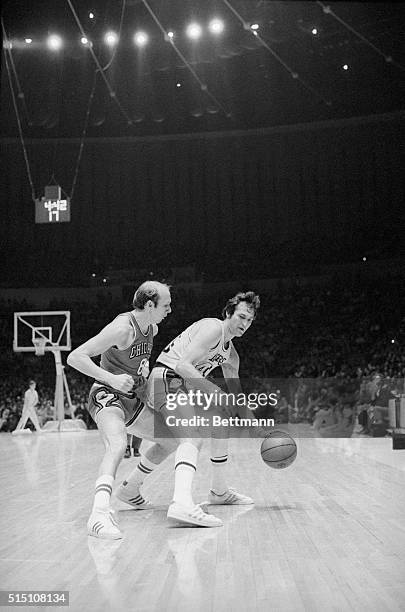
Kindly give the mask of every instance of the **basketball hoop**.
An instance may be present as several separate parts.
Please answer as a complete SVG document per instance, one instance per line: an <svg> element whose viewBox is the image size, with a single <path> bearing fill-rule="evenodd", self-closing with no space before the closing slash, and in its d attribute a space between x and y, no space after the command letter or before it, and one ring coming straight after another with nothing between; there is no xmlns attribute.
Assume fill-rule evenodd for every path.
<svg viewBox="0 0 405 612"><path fill-rule="evenodd" d="M35 354L38 356L43 356L45 352L46 338L41 337L37 337L32 340L35 348Z"/></svg>

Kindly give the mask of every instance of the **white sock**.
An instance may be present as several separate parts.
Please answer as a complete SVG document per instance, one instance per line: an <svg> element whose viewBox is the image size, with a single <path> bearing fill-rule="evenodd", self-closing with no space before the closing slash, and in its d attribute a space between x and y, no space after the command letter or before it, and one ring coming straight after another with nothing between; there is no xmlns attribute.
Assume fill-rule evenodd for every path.
<svg viewBox="0 0 405 612"><path fill-rule="evenodd" d="M212 475L211 488L216 494L221 495L225 493L228 489L226 480L228 453L228 439L219 439L211 438L211 455L210 459L212 468Z"/></svg>
<svg viewBox="0 0 405 612"><path fill-rule="evenodd" d="M194 477L196 470L198 451L197 447L191 443L185 442L178 446L175 457L175 485L173 499L174 502L187 506L194 506L191 490Z"/></svg>
<svg viewBox="0 0 405 612"><path fill-rule="evenodd" d="M112 486L114 481L114 477L110 475L106 474L98 477L95 484L95 493L93 506L93 510L99 509L104 510L109 509L110 505L110 501L112 490Z"/></svg>
<svg viewBox="0 0 405 612"><path fill-rule="evenodd" d="M149 460L145 456L141 455L141 458L135 469L131 472L129 476L123 481L122 485L126 487L126 489L129 494L136 493L146 477L158 466Z"/></svg>

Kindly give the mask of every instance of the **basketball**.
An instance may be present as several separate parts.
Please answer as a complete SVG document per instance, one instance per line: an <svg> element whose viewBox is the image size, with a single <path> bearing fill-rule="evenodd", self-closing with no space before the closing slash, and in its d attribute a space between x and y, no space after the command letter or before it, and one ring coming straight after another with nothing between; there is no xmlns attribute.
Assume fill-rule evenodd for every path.
<svg viewBox="0 0 405 612"><path fill-rule="evenodd" d="M297 455L297 447L295 441L286 433L282 431L274 431L267 436L263 441L261 445L261 456L264 462L269 466L275 469L282 469L287 467L293 463Z"/></svg>

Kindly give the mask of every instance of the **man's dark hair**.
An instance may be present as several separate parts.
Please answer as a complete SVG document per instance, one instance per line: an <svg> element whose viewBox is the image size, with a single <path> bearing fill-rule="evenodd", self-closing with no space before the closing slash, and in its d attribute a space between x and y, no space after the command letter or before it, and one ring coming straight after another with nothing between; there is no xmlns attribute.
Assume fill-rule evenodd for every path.
<svg viewBox="0 0 405 612"><path fill-rule="evenodd" d="M150 300L153 302L154 306L156 306L159 300L162 288L171 289L167 284L161 283L157 281L147 281L140 285L140 286L135 292L133 300L133 307L139 310L143 310L147 302Z"/></svg>
<svg viewBox="0 0 405 612"><path fill-rule="evenodd" d="M254 313L254 318L256 318L257 312L260 306L260 299L258 295L251 291L246 292L239 292L233 297L228 300L222 312L223 319L226 319L228 315L232 316L238 304L245 302L249 307L253 309Z"/></svg>

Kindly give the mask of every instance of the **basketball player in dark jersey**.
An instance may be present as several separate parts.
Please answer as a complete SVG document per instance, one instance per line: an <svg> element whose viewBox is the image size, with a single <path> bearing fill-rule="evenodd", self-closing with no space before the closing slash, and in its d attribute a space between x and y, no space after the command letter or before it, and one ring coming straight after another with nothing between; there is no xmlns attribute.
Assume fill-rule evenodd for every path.
<svg viewBox="0 0 405 612"><path fill-rule="evenodd" d="M149 374L149 361L158 324L171 312L171 298L168 286L154 281L146 281L135 292L132 311L119 315L96 335L70 353L67 360L68 364L95 380L90 392L88 410L97 424L105 446L105 453L101 463L96 483L93 507L87 526L89 535L109 539L118 539L122 536L110 505L112 487L118 466L126 449L127 433L134 433L153 440L153 414L141 399L144 385ZM169 439L164 441L165 450L157 441L149 448L134 471L138 472L131 480L138 482L138 488L144 477L177 447ZM142 509L149 506L139 493L132 497L132 505ZM100 367L93 362L92 358L101 354ZM143 429L150 434L143 436Z"/></svg>
<svg viewBox="0 0 405 612"><path fill-rule="evenodd" d="M239 293L228 301L223 311L224 320L213 318L202 319L194 323L172 341L160 354L148 380L148 403L153 410L159 412L166 417L171 414L167 409L168 393L184 383L186 388L202 391L218 398L219 402L213 409L222 411L221 397L226 400L228 396L206 377L220 365L227 383L228 391L236 395L241 392L239 377L239 357L231 338L243 336L253 322L260 304L259 296L251 292ZM191 492L201 440L196 436L190 437L190 427L181 435L180 428L176 431L180 442L175 454L175 487L173 501L169 508L167 517L183 523L207 527L221 526L223 522L218 518L204 512L200 505L194 505ZM229 487L226 481L226 467L228 456L228 439L211 437L212 485L208 500L209 504L245 505L253 504L253 500ZM193 415L194 409L193 405L177 406L175 413L177 417L186 419ZM230 416L234 416L245 407L230 408Z"/></svg>

